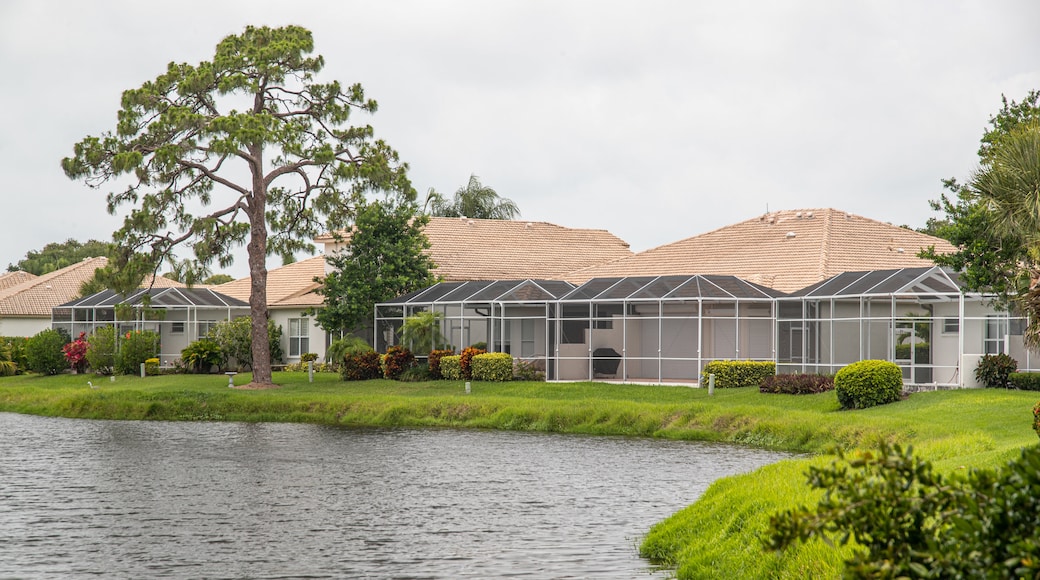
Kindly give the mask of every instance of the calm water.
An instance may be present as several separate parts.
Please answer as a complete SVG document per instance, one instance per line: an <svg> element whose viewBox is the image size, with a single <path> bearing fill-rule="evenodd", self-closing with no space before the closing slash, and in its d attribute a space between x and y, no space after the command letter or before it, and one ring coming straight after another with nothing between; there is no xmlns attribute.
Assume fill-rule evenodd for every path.
<svg viewBox="0 0 1040 580"><path fill-rule="evenodd" d="M751 470L783 455L737 447L648 440L445 430L360 430L281 424L112 422L54 419L0 413L0 578L70 577L175 578L604 578L665 577L638 556L636 545L652 524L693 501L717 477Z"/></svg>

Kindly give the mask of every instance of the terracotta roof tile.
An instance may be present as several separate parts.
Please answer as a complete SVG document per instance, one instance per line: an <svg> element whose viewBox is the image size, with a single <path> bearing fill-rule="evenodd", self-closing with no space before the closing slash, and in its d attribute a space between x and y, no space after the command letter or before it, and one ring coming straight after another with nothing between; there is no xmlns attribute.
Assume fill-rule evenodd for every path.
<svg viewBox="0 0 1040 580"><path fill-rule="evenodd" d="M0 292L7 288L20 284L36 277L34 274L20 270L18 271L0 273Z"/></svg>
<svg viewBox="0 0 1040 580"><path fill-rule="evenodd" d="M76 298L83 283L93 277L95 269L103 267L107 263L107 259L103 257L90 258L50 273L28 279L19 284L0 290L0 316L50 317L52 308Z"/></svg>
<svg viewBox="0 0 1040 580"><path fill-rule="evenodd" d="M632 256L628 243L606 230L569 228L545 222L531 222L519 220L502 220L432 217L424 230L431 243L429 254L436 265L434 274L446 281L513 279L558 279L572 271ZM330 234L315 239L320 243L334 244L335 240Z"/></svg>
<svg viewBox="0 0 1040 580"><path fill-rule="evenodd" d="M956 249L945 240L830 208L774 212L656 248L610 263L574 271L565 278L570 282L581 283L593 278L608 277L677 274L717 274L732 275L784 292L795 291L842 272L926 266L934 264L916 256L919 251L933 244L939 252L951 252Z"/></svg>
<svg viewBox="0 0 1040 580"><path fill-rule="evenodd" d="M320 285L312 280L316 277L323 277L325 273L324 256L315 256L282 267L269 270L267 282L268 307L315 306L323 304L323 297L311 291ZM248 302L250 291L250 278L246 277L214 287L214 290L231 297Z"/></svg>

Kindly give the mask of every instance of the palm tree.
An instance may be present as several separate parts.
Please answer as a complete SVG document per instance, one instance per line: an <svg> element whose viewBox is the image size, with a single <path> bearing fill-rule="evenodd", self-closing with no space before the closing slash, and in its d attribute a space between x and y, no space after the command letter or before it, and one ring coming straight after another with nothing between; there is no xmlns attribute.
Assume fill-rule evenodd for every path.
<svg viewBox="0 0 1040 580"><path fill-rule="evenodd" d="M428 195L428 201L431 206L431 215L445 217L465 217L481 219L487 219L510 220L520 216L520 211L517 205L510 199L500 197L495 190L480 183L479 178L475 175L471 175L467 185L458 189L450 201L431 189Z"/></svg>
<svg viewBox="0 0 1040 580"><path fill-rule="evenodd" d="M1020 248L1022 270L1017 305L1030 320L1023 339L1034 350L1040 349L1040 122L1034 120L1020 125L992 145L988 162L973 174L969 186L972 193L985 209L995 233L1013 240Z"/></svg>

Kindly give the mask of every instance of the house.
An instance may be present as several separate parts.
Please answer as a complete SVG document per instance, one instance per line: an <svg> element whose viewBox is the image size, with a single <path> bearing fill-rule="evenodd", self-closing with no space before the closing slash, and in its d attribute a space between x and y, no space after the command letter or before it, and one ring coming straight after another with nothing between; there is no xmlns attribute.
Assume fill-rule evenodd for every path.
<svg viewBox="0 0 1040 580"><path fill-rule="evenodd" d="M51 327L52 309L79 296L81 285L93 277L95 270L107 265L107 257L93 257L38 277L25 272L8 273L0 277L0 336L31 336ZM162 277L147 281L158 287L183 285Z"/></svg>
<svg viewBox="0 0 1040 580"><path fill-rule="evenodd" d="M433 275L447 281L488 280L504 277L562 277L571 271L631 256L632 252L627 243L605 230L570 228L544 222L431 217L424 230L431 244L428 254L436 265ZM312 352L322 357L332 337L319 327L313 317L305 315L306 309L323 305L323 297L313 292L320 284L313 280L325 275L329 269L323 255L333 255L349 243L349 232L338 235L327 234L314 240L323 245L323 254L268 271L267 295L270 318L283 327L283 347L287 362L297 362L301 353ZM247 277L218 286L216 290L233 298L248 302L251 280Z"/></svg>
<svg viewBox="0 0 1040 580"><path fill-rule="evenodd" d="M526 279L441 284L376 306L376 323L390 330L378 338L390 344L404 318L417 311L432 310L443 314L442 332L455 347L486 341L488 348L542 363L550 380L588 380L603 378L637 382L696 383L706 363L720 358L775 361L780 372L835 372L848 363L868 358L890 359L902 367L907 384L953 387L976 386L973 370L984 354L1009 353L1028 371L1040 365L1022 345L1023 320L992 310L987 296L965 293L956 274L916 257L917 252L932 245L939 251L954 251L946 241L832 209L777 212L614 261L572 272L564 280Z"/></svg>

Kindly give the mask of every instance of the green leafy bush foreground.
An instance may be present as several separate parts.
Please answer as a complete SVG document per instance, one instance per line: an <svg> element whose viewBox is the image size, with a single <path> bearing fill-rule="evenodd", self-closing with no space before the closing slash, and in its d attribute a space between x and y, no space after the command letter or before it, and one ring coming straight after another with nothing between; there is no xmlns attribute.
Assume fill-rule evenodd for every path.
<svg viewBox="0 0 1040 580"><path fill-rule="evenodd" d="M1040 578L1040 508L1040 446L1025 447L1018 458L999 469L974 469L964 476L945 477L934 470L931 463L914 456L911 449L883 442L876 451L863 451L848 456L842 452L830 466L809 468L808 483L824 494L817 507L787 510L771 520L770 532L764 542L772 550L784 550L799 542L817 538L842 545L856 546L845 562L845 576L861 578Z"/></svg>

